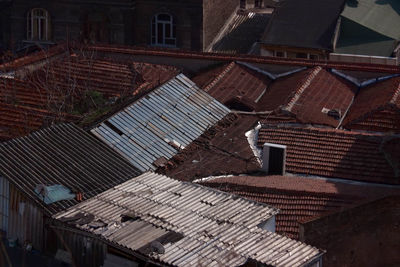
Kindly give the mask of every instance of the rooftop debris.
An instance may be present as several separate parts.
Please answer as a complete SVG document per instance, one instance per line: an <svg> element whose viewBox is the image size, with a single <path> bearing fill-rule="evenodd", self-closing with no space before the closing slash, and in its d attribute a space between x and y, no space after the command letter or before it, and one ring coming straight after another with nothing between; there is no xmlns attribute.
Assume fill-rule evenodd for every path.
<svg viewBox="0 0 400 267"><path fill-rule="evenodd" d="M303 266L321 256L323 252L315 248L258 227L276 215L278 211L272 207L191 183L180 182L158 174L147 172L99 195L53 216L83 230L93 233L110 242L149 257L157 262L177 266L199 265L234 266L241 266L250 259L254 261L272 266ZM271 242L284 244L270 246ZM134 213L127 218L126 212Z"/></svg>
<svg viewBox="0 0 400 267"><path fill-rule="evenodd" d="M189 145L205 131L224 117L229 113L229 109L224 106L199 88L184 75L180 74L155 90L110 118L90 131L123 155L136 167L142 171L156 170L155 162L161 157L169 159L182 149Z"/></svg>

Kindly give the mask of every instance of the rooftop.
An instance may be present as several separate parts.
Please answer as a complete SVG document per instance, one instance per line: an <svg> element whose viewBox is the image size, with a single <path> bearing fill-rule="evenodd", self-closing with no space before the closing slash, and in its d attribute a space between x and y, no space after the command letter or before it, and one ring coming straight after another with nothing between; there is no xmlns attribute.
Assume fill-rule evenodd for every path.
<svg viewBox="0 0 400 267"><path fill-rule="evenodd" d="M140 96L144 94L178 74L178 70L173 67L153 64L133 62L116 62L112 60L102 60L87 56L67 55L61 54L50 60L37 52L37 61L45 60L46 64L42 66L31 66L32 70L14 73L15 78L0 78L0 108L6 111L6 116L0 117L0 124L4 125L0 135L1 140L6 140L15 137L23 136L33 131L60 121L73 122L84 121L89 118L103 115L112 108L117 99L126 99ZM29 63L34 55L26 58ZM15 117L14 124L8 121ZM19 66L17 59L13 64Z"/></svg>
<svg viewBox="0 0 400 267"><path fill-rule="evenodd" d="M400 18L399 14L400 10L400 3L396 0L387 0L383 1L369 0L359 0L355 1L347 1L344 9L341 15L342 16L374 31L381 34L396 40L400 40L400 30L392 25L400 24Z"/></svg>
<svg viewBox="0 0 400 267"><path fill-rule="evenodd" d="M271 80L265 75L249 68L239 63L232 62L228 65L210 82L202 87L205 91L222 103L234 109L248 109L249 111L254 110L259 99L264 95ZM218 67L216 71L220 70Z"/></svg>
<svg viewBox="0 0 400 267"><path fill-rule="evenodd" d="M166 83L124 109L94 128L91 132L128 159L133 165L142 171L154 170L198 138L202 133L215 124L229 113L229 109L224 106L200 89L184 75L180 74Z"/></svg>
<svg viewBox="0 0 400 267"><path fill-rule="evenodd" d="M281 2L275 12L274 12L262 39L263 44L275 45L332 50L332 42L337 20L343 8L345 0L327 0L323 1L315 0L305 0L301 1L293 0L286 0Z"/></svg>
<svg viewBox="0 0 400 267"><path fill-rule="evenodd" d="M298 121L304 123L327 125L335 127L339 126L341 117L342 118L350 106L357 91L357 87L348 81L329 71L319 66L314 68L305 70L279 78L273 82L271 84L264 95L259 101L258 110L273 110L279 108L289 112L293 113ZM330 112L335 112L331 116Z"/></svg>
<svg viewBox="0 0 400 267"><path fill-rule="evenodd" d="M395 189L384 187L365 185L355 185L323 179L309 178L290 176L232 176L207 180L199 183L207 186L244 197L251 200L264 203L279 208L280 212L276 217L276 232L294 238L299 238L299 225L305 220L309 220L313 218L323 216L329 213L340 211L363 201L376 199L387 195L400 194L400 189Z"/></svg>
<svg viewBox="0 0 400 267"><path fill-rule="evenodd" d="M95 91L101 93L106 97L115 96L119 97L139 94L146 90L151 89L164 83L179 73L177 69L171 66L153 64L123 60L115 60L110 58L98 59L93 55L81 55L73 54L70 56L68 55L57 58L45 66L30 74L28 78L42 86L53 87L62 92L66 92L73 91L74 94L79 96L85 91Z"/></svg>
<svg viewBox="0 0 400 267"><path fill-rule="evenodd" d="M35 191L39 185L50 186L59 184L68 188L74 193L83 193L83 199L87 199L140 174L139 170L133 167L116 152L92 136L72 124L60 124L33 133L25 137L18 138L0 144L0 175L5 178L38 205L50 214L63 210L78 203L77 199L64 200L46 205Z"/></svg>
<svg viewBox="0 0 400 267"><path fill-rule="evenodd" d="M250 259L254 261L272 266L304 266L320 256L322 252L315 248L294 240L264 230L259 227L278 212L269 206L194 184L176 181L165 176L148 172L116 187L55 216L57 218L81 229L98 235L112 244L126 248L168 265L179 266L198 265L221 266L240 266Z"/></svg>
<svg viewBox="0 0 400 267"><path fill-rule="evenodd" d="M398 153L393 151L393 145L398 143L399 136L388 136L377 134L369 134L357 132L351 132L340 130L293 127L274 125L264 125L259 134L258 145L261 146L266 142L276 144L287 145L286 169L288 172L327 177L358 180L362 181L391 184L400 184L398 167L400 160Z"/></svg>
<svg viewBox="0 0 400 267"><path fill-rule="evenodd" d="M225 27L222 28L215 41L210 49L213 52L241 54L246 54L250 52L254 44L259 41L269 22L271 14L263 13L256 13L252 12L238 11Z"/></svg>
<svg viewBox="0 0 400 267"><path fill-rule="evenodd" d="M193 143L180 152L168 162L165 166L158 169L157 171L179 180L187 181L210 176L230 174L237 174L257 172L261 166L251 148L245 133L256 126L259 119L257 116L245 115L239 115L230 114L195 140Z"/></svg>
<svg viewBox="0 0 400 267"><path fill-rule="evenodd" d="M380 81L365 87L361 88L343 123L344 127L351 129L367 130L372 131L380 131L385 132L387 131L400 132L400 77L395 77Z"/></svg>

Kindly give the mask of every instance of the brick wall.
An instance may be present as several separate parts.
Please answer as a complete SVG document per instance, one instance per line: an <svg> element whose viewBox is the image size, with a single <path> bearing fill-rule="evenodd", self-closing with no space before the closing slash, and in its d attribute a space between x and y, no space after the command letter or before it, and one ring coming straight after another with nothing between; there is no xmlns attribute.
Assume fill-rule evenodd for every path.
<svg viewBox="0 0 400 267"><path fill-rule="evenodd" d="M213 40L227 20L238 7L239 5L239 0L203 0L203 36L204 41L203 42L203 49L205 49Z"/></svg>
<svg viewBox="0 0 400 267"><path fill-rule="evenodd" d="M338 266L400 266L400 197L390 197L362 205L357 207L301 224L300 240L317 247L321 249L327 250L323 260L323 267Z"/></svg>

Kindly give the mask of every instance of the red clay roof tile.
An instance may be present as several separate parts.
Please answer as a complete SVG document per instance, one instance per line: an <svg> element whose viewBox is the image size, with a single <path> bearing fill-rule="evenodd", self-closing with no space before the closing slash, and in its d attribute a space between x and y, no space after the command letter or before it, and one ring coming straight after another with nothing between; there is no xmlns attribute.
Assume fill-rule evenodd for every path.
<svg viewBox="0 0 400 267"><path fill-rule="evenodd" d="M326 125L337 127L340 122L340 117L344 115L351 104L354 96L357 90L357 87L340 77L326 70L316 66L315 68L301 71L276 80L272 82L260 102L257 109L260 111L267 110L274 110L281 108L294 114L299 122L306 123ZM339 113L339 118L335 118L327 114L331 109Z"/></svg>
<svg viewBox="0 0 400 267"><path fill-rule="evenodd" d="M26 75L23 80L7 78L0 78L0 108L3 112L0 121L1 131L0 135L2 140L20 136L54 122L63 121L77 121L80 116L74 116L65 114L75 110L75 104L85 98L88 91L101 92L105 98L138 95L142 95L158 85L165 82L180 72L176 68L168 66L133 62L126 63L77 57L72 55L59 57L48 64Z"/></svg>
<svg viewBox="0 0 400 267"><path fill-rule="evenodd" d="M259 135L258 145L262 146L265 142L286 145L287 147L286 169L288 172L339 178L391 184L400 184L400 179L399 174L394 167L390 165L381 147L388 139L381 135L363 134L338 130L332 130L312 128L294 128L273 126L269 125L261 129Z"/></svg>
<svg viewBox="0 0 400 267"><path fill-rule="evenodd" d="M350 129L357 129L371 131L391 131L400 132L400 77L395 77L383 81L377 82L364 88L361 88L343 123L344 127Z"/></svg>
<svg viewBox="0 0 400 267"><path fill-rule="evenodd" d="M264 93L271 80L265 75L250 69L238 63L232 62L230 64L226 65L224 69L220 67L215 68L213 74L209 71L206 73L202 73L197 77L192 80L202 82L205 78L214 76L214 79L202 85L203 89L216 99L222 103L229 106L237 103L241 103L245 105L250 105L251 110L256 106L257 102Z"/></svg>
<svg viewBox="0 0 400 267"><path fill-rule="evenodd" d="M260 166L249 144L245 133L254 127L259 118L255 116L239 116L230 114L216 125L210 129L182 151L175 156L164 168L159 168L158 171L176 179L185 180L200 178L217 175L232 174L251 173L259 170Z"/></svg>
<svg viewBox="0 0 400 267"><path fill-rule="evenodd" d="M343 70L350 70L367 71L387 73L398 73L400 70L400 66L393 66L377 64L363 63L357 63L326 61L317 61L301 59L283 58L269 57L249 55L231 55L220 53L209 53L177 50L162 48L143 48L135 47L98 44L94 45L91 45L88 49L95 51L106 53L113 53L131 55L159 56L166 57L181 58L200 59L205 60L226 61L230 62L235 61L244 61L250 63L272 64L281 65L306 66L309 67L322 66L328 68L333 68Z"/></svg>
<svg viewBox="0 0 400 267"><path fill-rule="evenodd" d="M276 228L277 232L293 238L299 238L299 226L301 221L322 216L330 212L335 212L365 200L376 199L387 195L400 194L400 189L395 189L383 187L366 185L354 185L326 180L287 176L266 176L262 177L248 176L237 176L233 177L218 178L202 182L203 185L215 188L260 202L271 205L280 209L280 213L276 217Z"/></svg>

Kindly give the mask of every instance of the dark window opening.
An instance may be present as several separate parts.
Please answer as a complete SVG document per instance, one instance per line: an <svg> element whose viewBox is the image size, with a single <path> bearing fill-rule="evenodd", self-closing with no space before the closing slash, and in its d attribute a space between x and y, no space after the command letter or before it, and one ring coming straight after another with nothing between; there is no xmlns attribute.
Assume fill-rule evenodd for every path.
<svg viewBox="0 0 400 267"><path fill-rule="evenodd" d="M242 99L236 97L226 102L226 106L231 109L234 110L250 112L254 110L254 109L250 103L246 103L250 101L246 101Z"/></svg>
<svg viewBox="0 0 400 267"><path fill-rule="evenodd" d="M303 58L307 59L307 54L305 53L297 53L296 56L296 58Z"/></svg>
<svg viewBox="0 0 400 267"><path fill-rule="evenodd" d="M283 163L285 159L284 158L284 149L281 148L271 147L270 148L269 167L268 174L273 175L282 175L283 173L283 168L284 164Z"/></svg>
<svg viewBox="0 0 400 267"><path fill-rule="evenodd" d="M124 133L120 130L118 128L108 121L106 121L103 123L107 126L112 130L118 134L118 135L122 136L123 134Z"/></svg>

